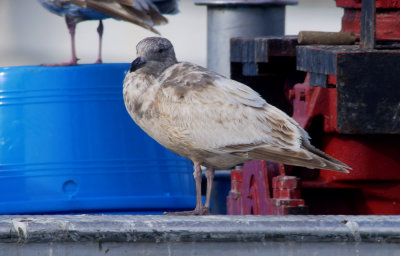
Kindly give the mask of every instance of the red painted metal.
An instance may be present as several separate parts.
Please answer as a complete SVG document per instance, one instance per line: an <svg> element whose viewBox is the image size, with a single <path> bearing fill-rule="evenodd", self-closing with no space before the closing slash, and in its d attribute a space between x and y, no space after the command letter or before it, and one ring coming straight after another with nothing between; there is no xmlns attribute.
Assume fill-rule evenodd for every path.
<svg viewBox="0 0 400 256"><path fill-rule="evenodd" d="M400 8L400 0L376 0L376 8L385 9L393 9ZM361 0L336 0L336 3L338 7L349 8L356 8L361 9Z"/></svg>
<svg viewBox="0 0 400 256"><path fill-rule="evenodd" d="M305 129L309 128L314 118L321 116L325 119L321 128L324 133L321 148L326 153L346 163L354 169L348 174L334 172L326 170L321 170L316 178L302 182L302 191L305 201L310 207L310 212L314 214L400 214L400 152L399 148L400 142L400 136L392 135L345 135L339 134L336 128L337 115L336 106L337 93L335 88L326 88L310 86L308 76L304 83L295 85L291 94L294 111L293 118L299 122ZM344 194L348 190L345 198L340 202L333 203L340 194ZM320 196L324 197L325 202L315 199ZM303 193L305 191L314 191L311 193ZM330 201L331 205L324 203ZM332 76L331 83L335 80Z"/></svg>
<svg viewBox="0 0 400 256"><path fill-rule="evenodd" d="M231 189L228 196L227 197L227 213L231 215L239 215L243 214L242 203L242 199L241 195L242 191L242 180L243 182L242 168L240 167L231 171Z"/></svg>
<svg viewBox="0 0 400 256"><path fill-rule="evenodd" d="M319 115L323 116L324 124L324 132L338 132L337 127L337 90L334 88L326 88L311 86L309 86L309 74L307 74L304 84L296 84L290 92L292 102L293 102L293 117L300 125L306 129L310 127L311 123L315 117ZM336 76L328 76L328 84L336 83Z"/></svg>
<svg viewBox="0 0 400 256"><path fill-rule="evenodd" d="M242 169L233 170L231 175L232 181L232 188L228 198L228 214L292 214L306 209L305 202L309 207L309 213L314 214L400 214L400 135L348 135L340 134L337 128L337 103L336 76L327 75L327 83L331 88L316 87L309 84L309 74L304 82L285 88L285 93L293 104L293 118L303 127L311 132L317 132L320 137L320 148L328 154L344 162L354 169L348 174L323 170L314 171L296 168L290 169L277 164L263 161L257 161L246 163ZM377 0L376 5L376 34L378 40L400 40L400 0ZM360 28L361 6L361 0L336 0L337 6L345 8L342 24L342 30L359 34ZM320 127L316 127L315 119L323 120ZM301 176L303 180L293 176L286 176L295 174Z"/></svg>
<svg viewBox="0 0 400 256"><path fill-rule="evenodd" d="M235 215L243 214L264 215L285 215L291 213L307 212L304 200L300 198L299 178L284 175L283 165L261 161L252 161L244 164L243 168L232 170L231 175L231 190L227 198L227 208L228 214ZM272 177L270 176L278 174L278 176ZM272 181L271 185L268 181Z"/></svg>
<svg viewBox="0 0 400 256"><path fill-rule="evenodd" d="M344 180L353 180L364 181L368 180L381 181L396 181L400 182L400 136L384 135L375 136L361 135L356 135L348 136L337 134L326 134L323 139L323 150L327 153L351 165L353 169L350 174L333 173L329 171L321 171L320 176L327 181ZM400 190L398 194L400 198Z"/></svg>
<svg viewBox="0 0 400 256"><path fill-rule="evenodd" d="M228 214L288 214L296 212L290 210L297 209L301 213L306 201L312 214L400 214L400 136L386 135L341 135L337 129L337 92L336 88L326 88L310 86L308 75L303 83L297 84L288 92L289 97L293 103L293 117L302 127L309 129L316 117L323 117L323 125L318 129L324 133L321 148L326 153L350 165L353 169L350 174L321 170L310 179L301 182L301 187L298 178L284 175L291 172L286 170L280 165L263 161L256 161L245 164L242 170L233 170L232 175L232 189L228 199ZM335 86L336 76L328 76L328 84ZM302 173L312 172L305 169ZM299 196L303 193L303 199Z"/></svg>
<svg viewBox="0 0 400 256"><path fill-rule="evenodd" d="M376 38L379 40L400 40L400 25L399 21L400 11L400 0L376 0ZM340 31L353 33L359 37L360 31L361 7L361 0L336 0L336 6L344 8L344 15L342 18L342 30Z"/></svg>
<svg viewBox="0 0 400 256"><path fill-rule="evenodd" d="M400 15L400 9L389 10L377 9L376 18L376 36L377 40L400 40L400 23L398 22L398 18ZM342 32L350 32L354 34L358 37L360 36L360 27L361 9L345 9L343 18L342 19Z"/></svg>
<svg viewBox="0 0 400 256"><path fill-rule="evenodd" d="M356 135L350 136L340 135L337 129L337 92L336 88L327 88L310 86L308 76L307 76L304 83L295 85L290 94L293 102L293 117L304 129L309 129L311 124L315 117L319 116L323 116L323 131L325 134L323 140L322 149L330 155L342 161L351 165L353 169L350 174L345 174L328 171L321 172L320 176L329 181L340 180L400 180L400 149L399 151L400 140L399 136ZM335 82L334 76L331 76L330 83ZM377 172L376 170L386 169L384 172Z"/></svg>

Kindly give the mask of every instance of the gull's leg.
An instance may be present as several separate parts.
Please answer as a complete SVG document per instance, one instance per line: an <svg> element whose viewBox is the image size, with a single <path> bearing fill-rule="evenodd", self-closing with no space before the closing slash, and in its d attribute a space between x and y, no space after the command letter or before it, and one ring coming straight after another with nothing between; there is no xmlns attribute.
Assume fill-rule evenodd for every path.
<svg viewBox="0 0 400 256"><path fill-rule="evenodd" d="M66 62L59 63L53 64L41 64L44 66L68 66L77 65L78 58L76 57L75 44L75 33L76 25L78 21L75 20L71 17L67 15L66 14L65 19L70 35L71 41L71 45L72 57L70 61Z"/></svg>
<svg viewBox="0 0 400 256"><path fill-rule="evenodd" d="M68 29L70 34L71 40L71 53L72 57L70 62L68 63L71 65L76 65L78 60L77 55L76 57L75 42L75 36L76 26L76 22L68 20L68 16L66 16L66 20Z"/></svg>
<svg viewBox="0 0 400 256"><path fill-rule="evenodd" d="M104 27L103 26L102 20L99 20L99 24L97 30L99 37L99 44L98 53L98 57L95 63L98 64L102 63L102 40Z"/></svg>
<svg viewBox="0 0 400 256"><path fill-rule="evenodd" d="M199 164L195 164L194 169L193 175L195 180L196 190L196 207L194 211L197 212L198 212L202 211L203 207L201 193L201 189L202 173L201 168Z"/></svg>
<svg viewBox="0 0 400 256"><path fill-rule="evenodd" d="M202 172L199 164L195 163L194 166L194 170L193 175L195 180L196 188L196 208L192 211L184 211L180 212L166 213L168 215L205 215L209 214L209 209L203 206L202 202L201 191ZM208 193L208 189L207 187L207 191ZM207 180L208 182L208 177Z"/></svg>
<svg viewBox="0 0 400 256"><path fill-rule="evenodd" d="M213 168L209 168L206 173L207 185L206 198L204 208L208 210L209 212L210 206L210 199L211 195L212 187L214 176L215 170Z"/></svg>

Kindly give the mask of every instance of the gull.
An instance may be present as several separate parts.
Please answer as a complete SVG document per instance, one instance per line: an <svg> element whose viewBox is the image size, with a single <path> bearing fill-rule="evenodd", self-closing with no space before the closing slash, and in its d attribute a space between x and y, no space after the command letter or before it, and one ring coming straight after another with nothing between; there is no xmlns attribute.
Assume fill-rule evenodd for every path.
<svg viewBox="0 0 400 256"><path fill-rule="evenodd" d="M131 117L145 132L162 145L175 153L191 160L194 165L194 176L196 187L196 208L192 211L173 213L180 215L200 215L209 214L211 189L215 170L227 169L244 162L255 160L265 160L314 169L319 168L348 173L350 167L328 155L311 145L308 134L297 122L282 111L266 102L260 95L248 86L191 63L177 61L173 46L169 40L161 37L148 37L137 43L137 57L132 63L123 83L123 95L126 108ZM210 169L206 172L207 186L205 204L202 204L201 193L201 182L202 174L201 165Z"/></svg>
<svg viewBox="0 0 400 256"><path fill-rule="evenodd" d="M101 49L102 45L103 26L102 19L113 18L128 21L158 34L160 33L152 26L165 24L169 21L160 13L172 14L178 12L176 0L153 0L154 2L147 0L38 0L41 5L48 10L58 15L64 16L70 34L71 40L72 57L70 61L57 64L45 64L49 66L61 66L76 65L78 60L75 49L75 31L77 23L88 20L99 20L99 24L97 30L99 37L98 57L95 63L102 63Z"/></svg>

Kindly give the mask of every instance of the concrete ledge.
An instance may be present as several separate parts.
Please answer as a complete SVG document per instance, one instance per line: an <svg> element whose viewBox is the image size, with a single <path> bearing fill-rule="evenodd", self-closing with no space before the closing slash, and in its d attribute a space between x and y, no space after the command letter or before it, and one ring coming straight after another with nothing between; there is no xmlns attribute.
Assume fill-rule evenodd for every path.
<svg viewBox="0 0 400 256"><path fill-rule="evenodd" d="M212 216L192 217L120 215L63 215L41 216L4 216L0 217L0 254L13 256L26 255L44 256L107 255L127 256L132 255L170 255L179 256L196 255L219 256L224 255L235 256L288 255L305 256L372 255L377 256L400 255L400 216Z"/></svg>
<svg viewBox="0 0 400 256"><path fill-rule="evenodd" d="M115 242L257 242L273 241L278 242L357 242L380 243L400 243L400 216L249 216L205 216L197 217L142 215L62 215L40 216L8 216L2 215L0 219L0 243L38 243L61 242L88 242L92 241Z"/></svg>

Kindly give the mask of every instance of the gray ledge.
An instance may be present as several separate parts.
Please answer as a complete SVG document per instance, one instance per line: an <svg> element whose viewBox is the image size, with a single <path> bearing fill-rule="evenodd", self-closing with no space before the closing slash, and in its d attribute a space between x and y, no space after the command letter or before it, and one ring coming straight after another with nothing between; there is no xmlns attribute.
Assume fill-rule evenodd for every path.
<svg viewBox="0 0 400 256"><path fill-rule="evenodd" d="M298 3L298 1L296 0L195 0L195 4L197 5L218 6L236 6L240 5L242 6L261 5L293 5Z"/></svg>
<svg viewBox="0 0 400 256"><path fill-rule="evenodd" d="M388 243L400 243L400 216L248 216L189 216L125 215L62 215L40 216L24 216L2 215L0 219L0 243L18 243L81 242L126 242L130 243L147 242L163 243L190 242L345 242Z"/></svg>

